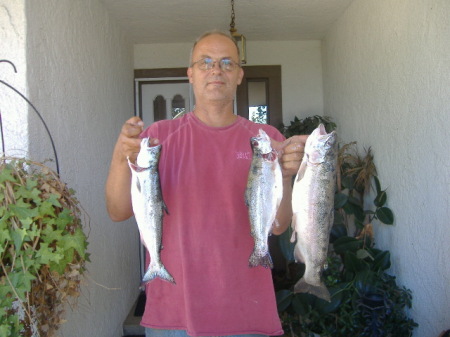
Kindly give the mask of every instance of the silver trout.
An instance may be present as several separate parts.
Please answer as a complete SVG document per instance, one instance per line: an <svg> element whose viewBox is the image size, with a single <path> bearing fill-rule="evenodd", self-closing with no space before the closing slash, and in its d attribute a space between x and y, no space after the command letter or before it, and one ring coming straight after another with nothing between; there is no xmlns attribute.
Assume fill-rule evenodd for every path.
<svg viewBox="0 0 450 337"><path fill-rule="evenodd" d="M269 136L260 128L258 136L250 139L253 154L245 195L246 204L248 208L251 228L251 234L254 240L254 248L249 259L249 267L262 266L268 268L273 268L273 263L269 252L268 241L268 237L276 220L275 217L282 198L283 190L281 169L278 158L277 153L272 149Z"/></svg>
<svg viewBox="0 0 450 337"><path fill-rule="evenodd" d="M294 182L292 198L292 206L293 212L292 227L294 231L291 241L294 242L296 237L297 242L294 249L294 255L297 262L305 263L305 272L303 276L294 287L294 292L309 293L330 302L330 295L328 290L321 279L322 272L326 264L330 233L334 218L334 199L336 179L337 153L337 136L335 131L328 134L322 124L311 133L306 142L303 159Z"/></svg>
<svg viewBox="0 0 450 337"><path fill-rule="evenodd" d="M158 166L160 155L161 145L153 146L149 146L149 138L143 138L141 142L141 147L135 164L131 163L128 157L128 162L132 175L131 192L133 212L139 228L141 240L148 251L150 256L150 264L142 280L143 284L158 277L169 282L175 283L173 278L166 269L161 261L160 255L162 236L162 227L163 211L167 213L167 208L163 200L161 191Z"/></svg>

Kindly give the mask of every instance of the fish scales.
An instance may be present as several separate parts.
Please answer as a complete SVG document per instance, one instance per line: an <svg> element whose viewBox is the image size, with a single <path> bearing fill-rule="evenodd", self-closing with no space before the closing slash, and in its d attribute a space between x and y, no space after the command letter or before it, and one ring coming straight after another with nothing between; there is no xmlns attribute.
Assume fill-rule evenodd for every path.
<svg viewBox="0 0 450 337"><path fill-rule="evenodd" d="M292 241L298 240L293 251L296 260L305 264L305 273L293 288L296 293L303 292L312 294L330 302L330 293L321 279L322 273L326 263L330 233L334 218L334 199L336 180L337 152L337 138L336 131L327 134L322 124L311 133L306 142L303 159L294 182L292 198L293 217L292 226L294 232Z"/></svg>
<svg viewBox="0 0 450 337"><path fill-rule="evenodd" d="M153 146L149 146L149 138L142 138L140 150L134 165L128 158L128 163L132 173L131 186L132 207L139 230L141 239L148 251L150 256L150 263L141 282L145 283L157 278L170 282L175 283L174 279L162 263L160 254L162 238L162 224L164 212L168 211L162 197L158 167L161 149L161 145Z"/></svg>
<svg viewBox="0 0 450 337"><path fill-rule="evenodd" d="M248 209L251 230L251 234L254 240L254 247L249 259L249 267L262 266L268 268L273 268L273 263L269 252L268 239L273 225L276 220L275 217L282 198L282 176L281 169L276 152L272 149L269 137L261 128L257 137L252 137L250 140L253 152L251 166L249 172L245 198Z"/></svg>

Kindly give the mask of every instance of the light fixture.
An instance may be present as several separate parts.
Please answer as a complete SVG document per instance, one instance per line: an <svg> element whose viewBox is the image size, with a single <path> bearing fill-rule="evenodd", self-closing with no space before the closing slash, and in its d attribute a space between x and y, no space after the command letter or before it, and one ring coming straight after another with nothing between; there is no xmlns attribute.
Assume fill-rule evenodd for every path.
<svg viewBox="0 0 450 337"><path fill-rule="evenodd" d="M238 33L236 28L235 27L235 17L234 4L234 0L231 0L231 14L230 33L231 35L237 43L240 50L241 64L246 64L246 40L244 35Z"/></svg>

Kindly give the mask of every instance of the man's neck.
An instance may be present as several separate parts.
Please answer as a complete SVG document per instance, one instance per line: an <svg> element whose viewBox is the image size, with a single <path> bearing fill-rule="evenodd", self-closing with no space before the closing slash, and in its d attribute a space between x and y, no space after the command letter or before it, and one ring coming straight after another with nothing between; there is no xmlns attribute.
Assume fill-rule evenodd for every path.
<svg viewBox="0 0 450 337"><path fill-rule="evenodd" d="M230 125L236 121L237 117L233 112L233 108L232 104L225 106L220 106L210 105L206 108L202 108L201 106L196 105L195 110L194 108L194 113L199 120L205 124L212 127L224 127Z"/></svg>

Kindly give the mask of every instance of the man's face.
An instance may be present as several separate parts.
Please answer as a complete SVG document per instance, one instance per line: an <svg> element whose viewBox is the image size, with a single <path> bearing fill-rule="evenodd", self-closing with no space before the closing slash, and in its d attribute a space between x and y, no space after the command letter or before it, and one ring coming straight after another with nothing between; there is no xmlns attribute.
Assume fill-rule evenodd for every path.
<svg viewBox="0 0 450 337"><path fill-rule="evenodd" d="M236 66L232 71L225 71L220 68L220 60L227 58L237 63L239 62L238 52L234 43L228 38L219 34L214 34L206 37L199 41L195 47L192 54L192 63L196 62L206 57L210 58L216 62L211 70L201 70L197 63L188 68L188 75L190 83L192 83L195 96L197 103L209 101L233 101L235 94L237 85L241 83L243 75L243 71L241 67Z"/></svg>

